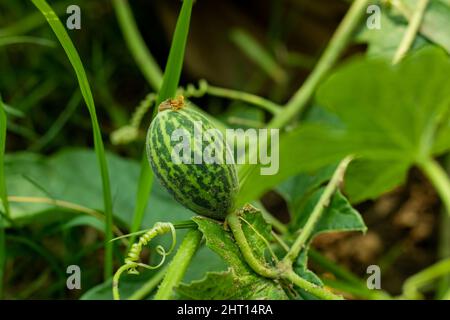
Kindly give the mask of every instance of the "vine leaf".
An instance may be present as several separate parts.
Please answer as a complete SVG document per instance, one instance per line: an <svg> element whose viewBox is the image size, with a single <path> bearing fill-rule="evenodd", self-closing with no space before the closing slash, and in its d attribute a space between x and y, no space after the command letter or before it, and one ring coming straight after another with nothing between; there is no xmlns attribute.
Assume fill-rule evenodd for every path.
<svg viewBox="0 0 450 320"><path fill-rule="evenodd" d="M450 30L450 2L447 0L435 0L430 2L425 14L420 31L422 35L428 39L436 44L442 46L450 55L450 38L448 35L448 30ZM405 1L405 6L409 8L409 12L413 12L418 0L413 1Z"/></svg>
<svg viewBox="0 0 450 320"><path fill-rule="evenodd" d="M330 204L326 207L313 232L312 237L320 233L335 231L361 231L365 232L367 228L365 225L363 220L360 215L350 204L339 190L331 199ZM309 216L324 190L324 188L320 188L311 195L303 206L299 207L296 215L296 219L293 224L294 229L299 229L303 227L309 218Z"/></svg>
<svg viewBox="0 0 450 320"><path fill-rule="evenodd" d="M308 257L309 245L306 250L302 250L300 254L295 261L293 266L296 273L306 280L311 282L317 285L322 286L324 285L321 279L313 272L307 268ZM317 300L317 297L311 294L300 288L294 287L299 296L304 300Z"/></svg>
<svg viewBox="0 0 450 320"><path fill-rule="evenodd" d="M388 60L392 60L399 45L406 31L408 25L405 19L401 19L401 16L390 14L389 15L387 7L381 11L380 23L381 27L380 29L370 29L364 24L361 30L357 36L355 41L362 43L367 43L368 46L366 54L371 57L382 57ZM413 42L411 50L416 50L428 44L428 41L419 33Z"/></svg>
<svg viewBox="0 0 450 320"><path fill-rule="evenodd" d="M291 217L290 229L294 231L303 228L325 188L321 186L330 179L337 165L333 164L322 168L312 173L307 174L303 173L289 179L276 188L280 194L287 202ZM325 209L315 228L311 238L320 233L336 231L366 231L366 227L363 220L360 215L351 205L344 195L339 191L334 194L329 204Z"/></svg>
<svg viewBox="0 0 450 320"><path fill-rule="evenodd" d="M330 180L338 164L333 164L311 172L301 173L288 179L275 188L287 203L291 217L294 218L299 206L311 193L326 182Z"/></svg>
<svg viewBox="0 0 450 320"><path fill-rule="evenodd" d="M269 250L270 244L274 242L274 239L271 232L272 230L272 226L266 222L260 211L252 207L248 207L248 210L243 210L241 217L241 221L242 229L248 241L251 245L251 247L256 258L257 258L263 263L272 263L275 258Z"/></svg>
<svg viewBox="0 0 450 320"><path fill-rule="evenodd" d="M409 166L407 162L397 161L399 162L385 161L377 161L362 159L356 159L348 167L346 175L345 192L348 197L349 201L353 204L359 203L366 200L370 200L378 198L381 194L392 190L396 187L404 183Z"/></svg>
<svg viewBox="0 0 450 320"><path fill-rule="evenodd" d="M417 0L401 1L404 7L403 12L400 12L393 7L390 11L388 8L383 8L381 14L381 29L368 29L365 25L357 36L357 40L369 44L367 52L368 56L381 56L392 59L402 38L404 35L408 25L405 15L411 16L417 5ZM431 42L442 47L450 54L450 38L447 31L450 30L450 5L448 0L432 0L429 4L425 13L419 32L413 44L413 51L422 47Z"/></svg>
<svg viewBox="0 0 450 320"><path fill-rule="evenodd" d="M252 274L237 275L234 270L231 268L224 272L209 272L203 279L186 284L182 284L176 289L181 299L208 300L279 300L283 300L287 298L283 290L272 281L260 277Z"/></svg>
<svg viewBox="0 0 450 320"><path fill-rule="evenodd" d="M288 299L281 285L271 280L260 276L253 271L245 261L231 233L225 230L222 224L214 220L202 217L194 217L193 220L197 223L205 238L207 246L224 260L228 264L229 268L227 272L213 273L207 273L203 279L179 286L178 292L183 298L202 299L227 299L230 297L237 299ZM253 229L249 227L245 227L246 223L242 223L251 246L255 248L255 253L259 252L259 256L262 260L266 244L260 239L256 239ZM260 235L267 236L269 231L270 226L266 223L262 224L262 217L255 217L245 214L244 218L257 230Z"/></svg>
<svg viewBox="0 0 450 320"><path fill-rule="evenodd" d="M359 201L382 194L396 186L394 182L401 183L410 167L449 149L450 141L448 133L449 121L448 117L450 98L449 94L450 90L450 61L443 51L434 47L428 47L409 56L397 67L392 67L388 61L368 59L355 61L342 68L328 79L318 91L318 102L341 121L340 127L317 124L304 127L304 135L310 137L313 132L317 132L318 140L307 142L318 144L325 150L332 148L338 152L346 150L348 154L354 154L364 160L363 168L357 168L358 162L349 166L348 184L351 198ZM303 145L319 156L320 151L314 146ZM358 174L369 166L373 167L370 173ZM396 178L390 184L382 184L390 177ZM354 188L364 184L367 188Z"/></svg>

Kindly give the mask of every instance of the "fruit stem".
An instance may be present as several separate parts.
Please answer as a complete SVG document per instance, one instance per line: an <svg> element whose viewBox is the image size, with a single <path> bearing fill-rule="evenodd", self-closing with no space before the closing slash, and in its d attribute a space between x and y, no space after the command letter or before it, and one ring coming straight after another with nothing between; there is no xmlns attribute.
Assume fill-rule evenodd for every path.
<svg viewBox="0 0 450 320"><path fill-rule="evenodd" d="M353 158L350 156L343 159L338 166L316 205L313 210L303 229L300 234L283 260L282 263L287 265L291 265L297 257L304 246L310 237L313 231L325 208L330 202L332 197L338 188L344 176L347 167Z"/></svg>
<svg viewBox="0 0 450 320"><path fill-rule="evenodd" d="M202 238L202 233L197 229L195 230L191 230L187 233L176 254L169 266L166 274L155 296L154 300L169 300L172 296L174 288L181 282L192 259L197 250Z"/></svg>

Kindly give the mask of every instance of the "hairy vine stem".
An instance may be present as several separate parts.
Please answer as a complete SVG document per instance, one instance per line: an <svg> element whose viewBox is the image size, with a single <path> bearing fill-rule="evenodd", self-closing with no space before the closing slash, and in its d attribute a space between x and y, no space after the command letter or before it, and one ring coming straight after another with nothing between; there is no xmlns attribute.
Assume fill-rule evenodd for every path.
<svg viewBox="0 0 450 320"><path fill-rule="evenodd" d="M296 274L292 267L295 260L313 232L314 228L325 208L330 202L332 197L335 193L343 179L347 167L352 160L352 156L348 156L341 161L315 207L301 233L292 246L282 261L278 263L276 267L271 267L266 265L255 256L248 242L242 229L240 216L241 210L234 211L227 216L227 222L242 253L246 261L253 270L262 276L273 279L284 279L292 283L306 291L311 293L322 299L342 299L342 297L335 294L302 278ZM242 210L246 210L245 206Z"/></svg>
<svg viewBox="0 0 450 320"><path fill-rule="evenodd" d="M198 88L196 88L191 84L187 85L186 88L180 88L179 93L187 97L200 97L206 94L213 96L237 100L251 104L259 107L265 110L274 115L275 115L282 111L281 106L269 100L253 94L241 91L225 88L214 86L207 83L206 80L200 80L199 83Z"/></svg>
<svg viewBox="0 0 450 320"><path fill-rule="evenodd" d="M242 229L240 218L241 210L236 210L227 216L227 222L230 228L244 258L249 265L255 272L264 277L272 279L283 279L288 281L308 292L312 293L319 298L327 300L339 300L343 298L335 294L302 278L295 273L291 265L286 265L279 263L276 268L269 266L258 259L254 254L248 242ZM242 210L246 210L244 206Z"/></svg>
<svg viewBox="0 0 450 320"><path fill-rule="evenodd" d="M430 159L424 161L418 164L418 165L428 178L434 186L440 197L445 207L448 214L450 215L450 182L447 174L443 168L439 164L436 160L430 158Z"/></svg>
<svg viewBox="0 0 450 320"><path fill-rule="evenodd" d="M233 234L235 239L238 244L241 251L246 261L253 270L257 273L265 277L274 279L279 278L279 271L276 270L265 265L255 257L242 229L239 213L240 213L240 209L231 213L227 217L227 221Z"/></svg>
<svg viewBox="0 0 450 320"><path fill-rule="evenodd" d="M319 83L334 65L352 37L355 30L359 25L359 23L365 13L371 0L355 0L333 36L325 51L318 62L316 66L305 82L289 101L283 111L275 116L269 124L269 128L282 128L288 123L302 112L314 93Z"/></svg>
<svg viewBox="0 0 450 320"><path fill-rule="evenodd" d="M297 286L301 288L307 292L311 293L317 297L326 300L343 300L343 297L335 294L321 287L302 278L298 275L292 270L291 270L283 274L283 278L290 281Z"/></svg>

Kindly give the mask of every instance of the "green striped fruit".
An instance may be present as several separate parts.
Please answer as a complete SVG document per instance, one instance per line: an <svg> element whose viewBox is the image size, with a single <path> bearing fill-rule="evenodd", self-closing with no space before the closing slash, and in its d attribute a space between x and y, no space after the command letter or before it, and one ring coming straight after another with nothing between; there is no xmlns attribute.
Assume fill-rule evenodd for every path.
<svg viewBox="0 0 450 320"><path fill-rule="evenodd" d="M235 197L239 187L234 161L230 162L231 151L221 133L201 114L185 106L182 100L169 100L160 105L158 114L151 123L147 136L146 146L147 150L147 156L153 171L161 183L174 197L181 204L198 214L220 220L225 219L226 215L233 209Z"/></svg>

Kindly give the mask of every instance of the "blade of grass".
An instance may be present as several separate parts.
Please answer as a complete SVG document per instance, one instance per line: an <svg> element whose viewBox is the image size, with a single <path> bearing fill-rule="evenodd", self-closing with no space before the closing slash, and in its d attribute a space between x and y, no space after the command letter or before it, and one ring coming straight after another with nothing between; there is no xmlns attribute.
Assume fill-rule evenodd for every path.
<svg viewBox="0 0 450 320"><path fill-rule="evenodd" d="M159 92L157 104L158 105L165 100L175 96L178 86L183 64L185 50L189 28L192 9L193 4L193 0L184 0L176 26L169 55L164 74L161 88ZM157 108L154 109L154 114L157 114Z"/></svg>
<svg viewBox="0 0 450 320"><path fill-rule="evenodd" d="M287 75L281 66L280 67L271 55L261 44L248 33L240 29L233 29L230 35L231 39L246 55L275 81L279 83L284 83L287 79Z"/></svg>
<svg viewBox="0 0 450 320"><path fill-rule="evenodd" d="M104 276L106 280L112 277L113 265L113 243L110 242L113 233L112 230L113 221L112 210L112 204L109 173L100 128L98 123L94 101L84 67L77 51L62 23L54 11L45 0L31 0L47 20L67 55L74 69L79 83L80 89L90 114L93 131L94 145L100 168L102 182L105 218L105 245Z"/></svg>
<svg viewBox="0 0 450 320"><path fill-rule="evenodd" d="M18 44L32 44L50 47L55 47L55 43L52 41L48 39L36 37L28 36L12 36L8 37L1 37L0 40L0 46L4 46Z"/></svg>
<svg viewBox="0 0 450 320"><path fill-rule="evenodd" d="M3 103L0 96L0 199L3 205L3 210L6 216L6 217L10 217L9 206L7 195L6 185L4 173L4 158L6 139L6 116ZM4 286L3 282L4 280L4 270L6 259L5 234L4 222L1 214L0 217L0 300L3 296Z"/></svg>
<svg viewBox="0 0 450 320"><path fill-rule="evenodd" d="M6 114L8 114L14 117L23 118L25 117L25 115L22 111L15 108L4 103L3 102L3 107Z"/></svg>
<svg viewBox="0 0 450 320"><path fill-rule="evenodd" d="M144 41L139 31L128 2L127 0L113 0L113 6L121 29L129 49L145 78L154 90L159 90L162 79L162 72L146 46Z"/></svg>
<svg viewBox="0 0 450 320"><path fill-rule="evenodd" d="M10 212L9 205L7 197L7 192L4 171L4 158L6 139L6 133L7 121L3 103L3 102L0 96L0 198L3 204L4 211L7 217L10 217Z"/></svg>
<svg viewBox="0 0 450 320"><path fill-rule="evenodd" d="M157 106L163 101L174 96L177 90L182 68L186 43L189 30L190 19L193 5L193 0L184 0L176 26L163 78L156 105ZM131 233L138 231L141 227L141 224L152 188L153 180L153 174L148 163L145 152L142 158L140 176L138 186L137 200L132 224ZM152 119L156 114L158 109L154 107ZM134 242L135 238L130 238L130 243Z"/></svg>
<svg viewBox="0 0 450 320"><path fill-rule="evenodd" d="M28 16L23 17L16 22L5 27L0 29L0 36L3 37L24 34L46 23L41 14L36 12L28 15ZM63 3L54 4L53 8L57 14L61 14L65 13L67 6L72 3L72 1L62 2Z"/></svg>
<svg viewBox="0 0 450 320"><path fill-rule="evenodd" d="M44 149L58 134L62 129L72 115L75 111L81 101L81 96L78 90L72 96L63 112L57 118L47 132L36 141L31 146L28 150L34 151L38 151Z"/></svg>
<svg viewBox="0 0 450 320"><path fill-rule="evenodd" d="M443 259L450 258L450 213L448 212L449 208L443 206L440 211L439 241L438 250L439 258ZM446 275L441 278L438 285L435 296L436 299L442 299L446 297L446 293L450 294L450 275ZM444 159L443 164L447 173L447 177L450 173L450 155L447 155Z"/></svg>

